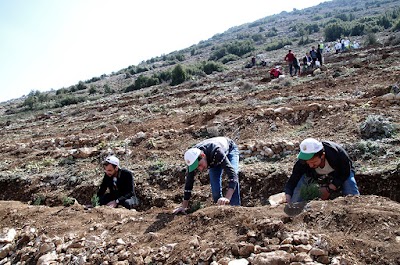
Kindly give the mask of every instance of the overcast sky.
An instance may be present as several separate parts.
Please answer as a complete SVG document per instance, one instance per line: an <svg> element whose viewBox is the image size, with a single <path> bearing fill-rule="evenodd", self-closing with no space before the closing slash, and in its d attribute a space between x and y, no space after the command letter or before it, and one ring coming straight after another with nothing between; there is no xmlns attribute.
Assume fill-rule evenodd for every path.
<svg viewBox="0 0 400 265"><path fill-rule="evenodd" d="M132 65L137 65L142 61L188 47L210 38L218 33L222 33L230 28L254 21L280 12L306 8L327 1L315 0L283 0L279 1L259 0L236 1L230 0L122 0L0 0L0 102L26 95L32 90L46 91L70 86L103 74L109 74Z"/></svg>

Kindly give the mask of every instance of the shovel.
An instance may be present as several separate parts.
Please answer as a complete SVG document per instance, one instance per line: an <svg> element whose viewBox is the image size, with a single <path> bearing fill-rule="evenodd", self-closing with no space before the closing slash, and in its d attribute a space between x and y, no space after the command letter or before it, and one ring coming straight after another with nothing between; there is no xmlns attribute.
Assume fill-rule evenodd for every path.
<svg viewBox="0 0 400 265"><path fill-rule="evenodd" d="M289 216L295 216L301 213L304 209L307 204L308 203L304 201L302 202L287 203L284 208L284 212Z"/></svg>

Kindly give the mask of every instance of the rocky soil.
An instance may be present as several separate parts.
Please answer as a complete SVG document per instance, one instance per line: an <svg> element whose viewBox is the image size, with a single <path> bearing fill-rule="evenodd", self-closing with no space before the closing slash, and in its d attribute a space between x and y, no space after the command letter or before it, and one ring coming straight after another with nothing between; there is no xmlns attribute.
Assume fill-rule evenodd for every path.
<svg viewBox="0 0 400 265"><path fill-rule="evenodd" d="M309 75L269 80L268 67L236 68L175 86L161 85L128 93L110 95L97 100L45 111L10 114L9 110L19 105L17 100L0 105L1 121L0 200L0 264L293 264L400 264L400 158L399 116L400 46L383 47L379 46L338 54L326 54L324 67ZM300 215L289 218L283 211L284 204L273 208L268 202L268 197L282 191L296 158L299 143L306 137L331 140L342 144L355 162L357 179L362 196L340 198L329 201L311 201ZM207 175L199 175L191 202L194 213L176 216L170 213L182 200L185 171L182 157L186 148L203 139L223 134L236 140L241 150L240 177L243 207L220 207L212 205ZM143 204L136 211L103 207L87 208L102 176L101 160L109 153L115 153L121 160L122 166L134 171L138 196Z"/></svg>

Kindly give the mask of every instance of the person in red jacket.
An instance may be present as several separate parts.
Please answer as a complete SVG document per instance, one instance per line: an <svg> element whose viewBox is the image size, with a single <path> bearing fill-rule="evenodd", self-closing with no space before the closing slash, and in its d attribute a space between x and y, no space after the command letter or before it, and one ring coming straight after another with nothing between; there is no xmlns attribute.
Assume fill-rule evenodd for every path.
<svg viewBox="0 0 400 265"><path fill-rule="evenodd" d="M273 80L273 78L278 78L280 74L281 76L282 74L279 68L277 67L275 67L271 69L270 72L270 76Z"/></svg>
<svg viewBox="0 0 400 265"><path fill-rule="evenodd" d="M292 77L293 75L293 63L295 59L295 55L293 54L291 50L290 49L287 55L286 55L284 59L288 64L289 68L289 72Z"/></svg>

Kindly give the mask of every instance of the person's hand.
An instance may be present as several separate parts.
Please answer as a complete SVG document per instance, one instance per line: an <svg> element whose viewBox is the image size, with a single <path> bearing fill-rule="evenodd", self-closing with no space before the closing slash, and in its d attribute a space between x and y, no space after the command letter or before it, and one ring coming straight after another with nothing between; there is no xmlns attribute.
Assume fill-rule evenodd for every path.
<svg viewBox="0 0 400 265"><path fill-rule="evenodd" d="M218 199L217 204L220 205L228 205L230 202L230 200L224 197L222 197Z"/></svg>
<svg viewBox="0 0 400 265"><path fill-rule="evenodd" d="M329 199L330 193L327 187L323 186L324 187L320 187L320 197L322 200L326 200Z"/></svg>
<svg viewBox="0 0 400 265"><path fill-rule="evenodd" d="M176 214L181 213L186 214L186 212L188 209L188 208L181 206L179 207L175 209L174 208L173 214Z"/></svg>
<svg viewBox="0 0 400 265"><path fill-rule="evenodd" d="M107 206L114 208L117 207L118 204L114 201L112 201L108 203Z"/></svg>

